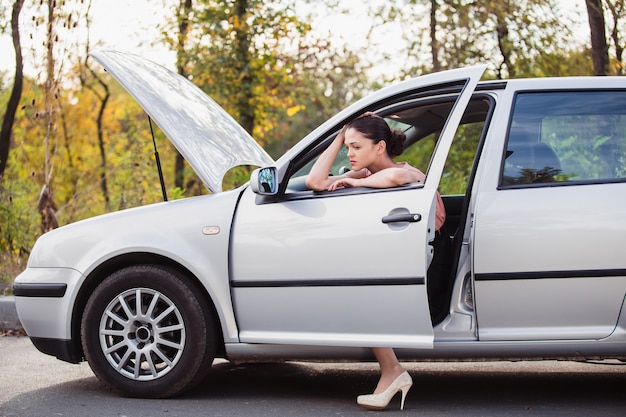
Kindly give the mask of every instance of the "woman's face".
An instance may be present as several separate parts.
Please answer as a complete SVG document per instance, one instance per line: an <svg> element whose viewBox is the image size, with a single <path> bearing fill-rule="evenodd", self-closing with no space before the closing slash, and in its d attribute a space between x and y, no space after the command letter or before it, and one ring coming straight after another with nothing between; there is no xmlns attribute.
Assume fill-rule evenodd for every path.
<svg viewBox="0 0 626 417"><path fill-rule="evenodd" d="M384 154L384 141L375 144L374 141L366 137L360 132L353 128L349 128L345 133L344 143L347 148L347 155L353 170L357 171L368 167L377 161L382 150Z"/></svg>

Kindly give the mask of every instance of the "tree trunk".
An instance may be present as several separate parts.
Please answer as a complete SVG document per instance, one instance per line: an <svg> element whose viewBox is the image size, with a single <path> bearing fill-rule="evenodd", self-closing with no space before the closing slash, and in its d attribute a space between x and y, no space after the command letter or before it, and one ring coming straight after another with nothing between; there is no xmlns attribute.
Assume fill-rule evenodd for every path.
<svg viewBox="0 0 626 417"><path fill-rule="evenodd" d="M622 62L624 49L620 34L619 25L620 21L624 14L624 0L617 0L615 1L606 1L606 4L611 13L612 19L611 37L615 48L615 55L617 67L616 75L624 75L624 67Z"/></svg>
<svg viewBox="0 0 626 417"><path fill-rule="evenodd" d="M192 0L180 0L179 12L178 29L179 27L177 50L177 69L179 74L187 78L187 61L185 48L189 24L189 16L192 10ZM184 157L176 150L175 169L175 186L183 190L184 184Z"/></svg>
<svg viewBox="0 0 626 417"><path fill-rule="evenodd" d="M23 64L19 30L19 16L25 0L16 0L13 6L11 25L13 44L15 52L15 76L12 90L2 124L0 135L0 182L3 177L7 164L10 148L13 124L21 96L23 85Z"/></svg>
<svg viewBox="0 0 626 417"><path fill-rule="evenodd" d="M241 90L238 95L236 103L241 125L246 131L252 135L255 123L253 102L253 79L251 73L251 63L249 39L249 34L250 30L247 23L248 11L248 0L237 0L235 7L235 18L239 20L235 30L237 65L237 72L241 80Z"/></svg>
<svg viewBox="0 0 626 417"><path fill-rule="evenodd" d="M437 40L437 23L436 16L438 7L437 0L431 0L430 21L430 28L431 50L432 59L433 67L433 72L437 72L441 70L441 65L439 61L439 44Z"/></svg>
<svg viewBox="0 0 626 417"><path fill-rule="evenodd" d="M87 78L81 75L81 84L86 88L92 91L99 101L100 102L96 122L98 146L101 158L100 175L100 185L105 203L105 207L107 211L110 210L110 199L106 174L107 173L106 152L106 148L104 138L104 130L103 121L104 113L110 97L110 92L108 86L103 79L99 77L97 73L91 68L88 62L89 55L87 54L85 59L84 66L89 72L95 81L102 87L103 93L101 93L87 81Z"/></svg>
<svg viewBox="0 0 626 417"><path fill-rule="evenodd" d="M55 37L54 33L56 0L48 0L48 19L46 47L47 53L46 61L47 67L47 79L45 85L45 114L46 130L44 144L45 159L44 166L44 184L41 191L38 203L38 207L41 217L41 221L40 225L42 234L58 227L58 223L56 215L57 207L53 197L53 191L51 186L52 174L52 160L53 152L51 149L51 137L55 135L55 113L54 105L56 92L54 47Z"/></svg>
<svg viewBox="0 0 626 417"><path fill-rule="evenodd" d="M509 31L506 20L503 15L504 13L496 12L496 21L497 25L496 29L498 48L502 56L502 63L498 71L498 78L501 79L506 78L503 73L503 69L506 70L506 77L515 77L516 73L511 61L511 51L509 37Z"/></svg>
<svg viewBox="0 0 626 417"><path fill-rule="evenodd" d="M595 75L607 75L608 67L608 49L605 31L605 22L603 10L602 0L585 0L588 13L588 18L590 27L592 54L592 59Z"/></svg>

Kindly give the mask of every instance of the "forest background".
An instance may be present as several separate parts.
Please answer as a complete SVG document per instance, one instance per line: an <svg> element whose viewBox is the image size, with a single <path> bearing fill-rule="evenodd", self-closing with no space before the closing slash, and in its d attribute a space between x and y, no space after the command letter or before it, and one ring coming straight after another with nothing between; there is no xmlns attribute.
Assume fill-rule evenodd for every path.
<svg viewBox="0 0 626 417"><path fill-rule="evenodd" d="M393 0L365 2L365 14L353 15L355 2L346 0L155 0L151 3L163 19L152 29L153 43L172 57L172 69L193 81L235 118L275 158L338 110L384 85L421 74L480 63L490 64L486 79L582 75L624 75L625 0L585 0L588 26L582 28L573 21L570 2L553 0ZM163 200L147 115L88 55L101 45L92 41L93 5L107 0L0 0L0 34L11 38L13 51L0 51L2 58L14 55L13 69L0 72L0 290L9 291L13 279L24 267L35 238L57 226L101 214ZM159 130L155 132L169 200L208 192ZM363 35L357 43L341 37L341 26L320 31L320 21L342 14L344 23L361 27ZM248 181L248 166L232 170L223 182L226 190Z"/></svg>

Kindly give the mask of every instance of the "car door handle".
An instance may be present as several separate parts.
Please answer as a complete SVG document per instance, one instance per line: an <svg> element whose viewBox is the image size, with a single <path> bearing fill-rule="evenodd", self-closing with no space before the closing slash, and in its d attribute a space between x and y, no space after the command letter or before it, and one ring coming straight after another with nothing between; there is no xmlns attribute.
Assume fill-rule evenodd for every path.
<svg viewBox="0 0 626 417"><path fill-rule="evenodd" d="M390 223L411 222L419 222L422 218L421 214L413 213L398 213L396 214L391 214L383 217L382 222L386 224Z"/></svg>

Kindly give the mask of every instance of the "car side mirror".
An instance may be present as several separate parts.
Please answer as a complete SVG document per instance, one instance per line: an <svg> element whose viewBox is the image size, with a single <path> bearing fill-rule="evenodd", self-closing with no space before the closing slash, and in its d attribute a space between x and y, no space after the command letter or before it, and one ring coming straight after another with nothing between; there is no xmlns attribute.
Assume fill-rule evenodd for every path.
<svg viewBox="0 0 626 417"><path fill-rule="evenodd" d="M251 188L254 193L262 195L275 195L277 192L277 186L276 169L273 167L266 167L254 170L251 176L250 183Z"/></svg>

